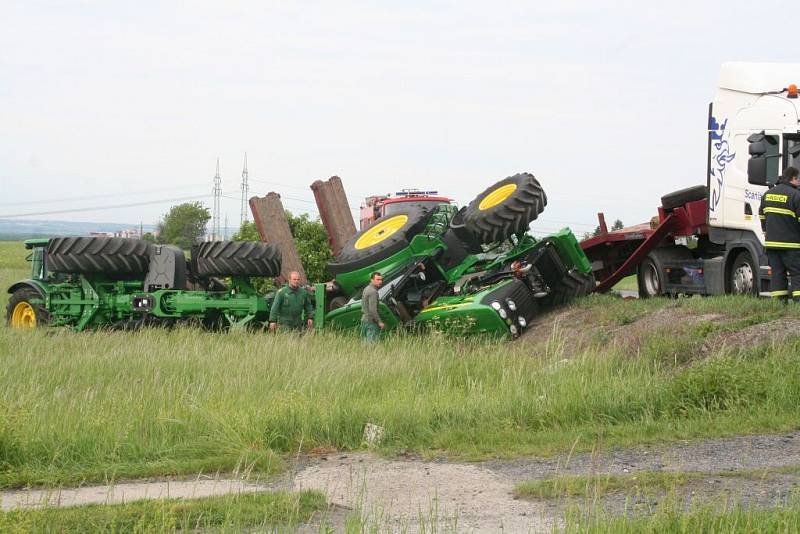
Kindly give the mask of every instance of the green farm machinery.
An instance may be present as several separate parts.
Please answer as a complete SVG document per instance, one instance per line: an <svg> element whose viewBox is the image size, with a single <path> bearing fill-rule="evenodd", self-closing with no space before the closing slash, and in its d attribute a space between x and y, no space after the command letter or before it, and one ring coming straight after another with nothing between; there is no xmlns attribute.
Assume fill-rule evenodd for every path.
<svg viewBox="0 0 800 534"><path fill-rule="evenodd" d="M570 229L536 240L527 229L543 210L547 199L538 181L530 174L517 174L493 185L460 210L450 203L406 202L350 238L328 268L333 280L314 285L316 328L347 330L358 328L362 314L360 296L373 271L382 272L385 282L379 292L379 311L387 330L399 329L465 335L478 334L517 338L541 311L594 291L595 284L590 264ZM210 241L194 247L188 261L181 249L167 245L153 245L137 240L117 238L62 237L27 241L32 265L31 278L12 285L7 314L9 324L17 328L42 325L69 326L76 330L102 327L125 328L182 323L235 328L261 326L267 320L273 296L256 291L250 277L275 277L280 273L281 257L278 247L259 242Z"/></svg>

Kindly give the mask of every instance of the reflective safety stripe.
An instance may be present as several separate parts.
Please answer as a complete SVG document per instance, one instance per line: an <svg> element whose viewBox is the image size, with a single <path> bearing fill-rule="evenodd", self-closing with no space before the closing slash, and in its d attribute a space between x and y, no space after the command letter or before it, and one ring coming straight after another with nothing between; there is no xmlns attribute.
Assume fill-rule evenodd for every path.
<svg viewBox="0 0 800 534"><path fill-rule="evenodd" d="M765 247L769 248L792 249L800 249L800 243L781 242L775 241L765 241Z"/></svg>
<svg viewBox="0 0 800 534"><path fill-rule="evenodd" d="M792 294L793 297L800 297L800 291L793 291Z"/></svg>
<svg viewBox="0 0 800 534"><path fill-rule="evenodd" d="M775 297L788 296L789 293L788 290L780 290L776 291L769 292L771 297Z"/></svg>
<svg viewBox="0 0 800 534"><path fill-rule="evenodd" d="M759 219L763 220L767 218L766 217L765 215L759 215ZM799 217L798 219L800 219Z"/></svg>
<svg viewBox="0 0 800 534"><path fill-rule="evenodd" d="M796 213L790 209L782 208L771 207L767 207L763 209L763 213L772 213L786 215L796 217Z"/></svg>

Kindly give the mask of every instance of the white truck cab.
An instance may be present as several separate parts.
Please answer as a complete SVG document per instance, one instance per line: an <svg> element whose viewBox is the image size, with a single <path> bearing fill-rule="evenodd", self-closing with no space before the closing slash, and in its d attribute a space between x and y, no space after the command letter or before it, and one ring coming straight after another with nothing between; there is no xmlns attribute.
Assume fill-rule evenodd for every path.
<svg viewBox="0 0 800 534"><path fill-rule="evenodd" d="M708 123L709 158L708 175L708 222L711 234L716 229L750 231L763 246L764 238L758 217L758 210L762 194L773 185L785 166L800 164L795 161L800 150L800 101L795 84L800 84L800 64L756 63L730 62L722 65L718 90L710 107ZM748 180L748 166L751 174Z"/></svg>

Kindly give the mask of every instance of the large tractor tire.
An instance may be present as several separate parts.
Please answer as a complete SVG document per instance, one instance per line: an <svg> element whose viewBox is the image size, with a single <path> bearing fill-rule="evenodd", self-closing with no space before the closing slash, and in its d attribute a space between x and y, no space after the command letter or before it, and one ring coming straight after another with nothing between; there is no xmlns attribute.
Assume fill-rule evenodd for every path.
<svg viewBox="0 0 800 534"><path fill-rule="evenodd" d="M556 306L564 304L574 299L590 294L595 289L595 279L593 273L584 273L573 269L566 274L560 281L551 287L551 292L547 300L549 304Z"/></svg>
<svg viewBox="0 0 800 534"><path fill-rule="evenodd" d="M534 176L528 173L522 173L507 178L498 182L476 197L468 206L464 214L464 224L482 244L501 241L508 238L512 235L527 232L530 223L537 218L547 204L547 198L541 186Z"/></svg>
<svg viewBox="0 0 800 534"><path fill-rule="evenodd" d="M46 266L48 271L60 273L122 275L136 275L146 273L148 269L150 250L150 244L142 240L123 238L89 237L62 237L51 239L47 247L46 256Z"/></svg>
<svg viewBox="0 0 800 534"><path fill-rule="evenodd" d="M201 277L230 276L278 277L281 270L281 251L277 246L255 241L214 241L212 242L204 242L197 247L194 258L197 268L197 275Z"/></svg>
<svg viewBox="0 0 800 534"><path fill-rule="evenodd" d="M328 264L328 270L333 275L355 271L374 264L393 255L409 246L411 239L424 230L431 214L431 209L427 207L418 205L410 205L389 216L378 219L365 229L357 233L347 241L334 261Z"/></svg>
<svg viewBox="0 0 800 534"><path fill-rule="evenodd" d="M695 186L683 189L665 195L661 197L662 207L666 210L682 206L689 202L705 199L708 195L708 190L706 186Z"/></svg>
<svg viewBox="0 0 800 534"><path fill-rule="evenodd" d="M47 325L49 321L49 314L41 304L34 303L31 301L43 298L38 291L30 287L23 287L16 290L11 296L7 305L6 321L8 326L14 328L33 328Z"/></svg>

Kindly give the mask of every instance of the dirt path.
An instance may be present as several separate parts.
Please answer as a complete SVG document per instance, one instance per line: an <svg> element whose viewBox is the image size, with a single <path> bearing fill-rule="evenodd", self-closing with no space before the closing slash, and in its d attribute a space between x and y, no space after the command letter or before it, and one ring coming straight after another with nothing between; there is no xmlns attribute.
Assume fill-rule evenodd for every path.
<svg viewBox="0 0 800 534"><path fill-rule="evenodd" d="M779 503L800 480L799 473L781 473L769 478L752 476L752 470L780 469L800 466L800 432L780 435L750 436L682 443L550 458L528 458L470 463L408 459L385 459L370 453L336 453L326 456L298 459L290 471L267 482L247 482L235 480L198 478L193 480L121 483L114 486L99 486L53 490L8 491L2 493L2 509L48 505L65 506L92 503L114 503L142 499L192 497L282 489L312 489L324 492L335 510L326 517L341 529L348 510L358 511L368 525L378 525L381 531L406 529L412 532L437 522L439 530L477 532L548 532L561 516L559 502L519 499L513 493L516 483L564 474L622 474L646 471L676 471L708 473L685 488L688 495L707 497L721 494L734 495L743 502L768 505ZM611 495L606 503L612 511L623 497ZM725 476L747 470L748 476Z"/></svg>

